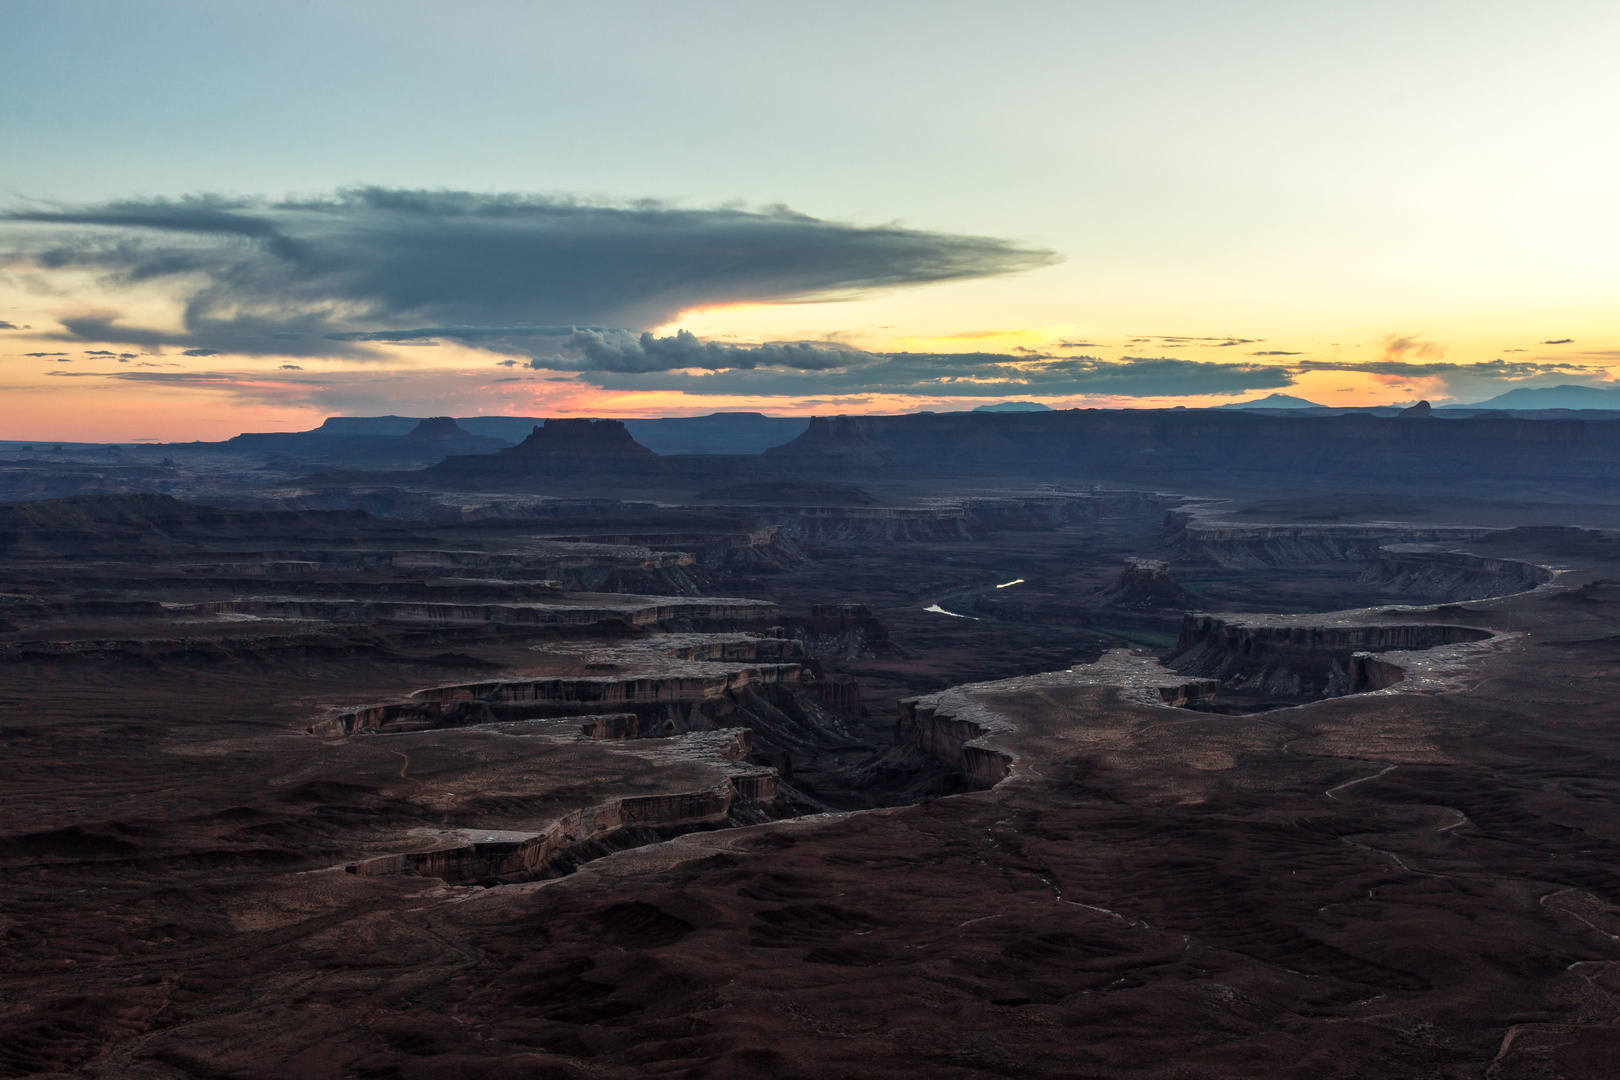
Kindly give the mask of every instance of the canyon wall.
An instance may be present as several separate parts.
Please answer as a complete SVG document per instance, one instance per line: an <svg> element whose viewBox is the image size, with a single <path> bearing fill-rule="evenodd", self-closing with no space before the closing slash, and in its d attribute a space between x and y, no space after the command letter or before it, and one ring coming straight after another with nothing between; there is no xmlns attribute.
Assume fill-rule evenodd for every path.
<svg viewBox="0 0 1620 1080"><path fill-rule="evenodd" d="M896 743L914 746L961 775L966 787L975 790L992 788L1008 775L1012 756L980 741L990 733L982 724L943 712L937 695L900 701L895 736Z"/></svg>
<svg viewBox="0 0 1620 1080"><path fill-rule="evenodd" d="M1554 574L1546 568L1519 561L1478 556L1461 552L1418 552L1387 548L1379 552L1377 559L1359 578L1359 582L1418 600L1454 602L1490 598L1529 590L1553 580Z"/></svg>
<svg viewBox="0 0 1620 1080"><path fill-rule="evenodd" d="M690 706L721 699L753 684L808 684L806 670L798 662L741 667L717 673L526 678L446 685L418 691L405 700L375 704L336 712L308 727L308 733L322 737L338 737L367 732L391 732L460 726L467 724L598 713L607 710L638 715L638 734L671 734L690 725Z"/></svg>
<svg viewBox="0 0 1620 1080"><path fill-rule="evenodd" d="M1310 621L1283 616L1220 616L1192 613L1185 616L1178 646L1164 660L1164 665L1184 674L1201 676L1218 681L1224 689L1288 700L1305 700L1357 692L1382 679L1396 681L1389 664L1356 658L1357 654L1424 649L1492 638L1492 632L1472 627L1430 623L1369 623Z"/></svg>
<svg viewBox="0 0 1620 1080"><path fill-rule="evenodd" d="M712 787L687 792L619 798L571 812L540 833L521 837L502 836L365 859L347 866L347 872L366 875L413 873L454 883L541 877L571 868L570 864L647 838L625 834L652 832L666 836L727 823L740 802L769 802L779 795L775 771L755 767L743 770Z"/></svg>

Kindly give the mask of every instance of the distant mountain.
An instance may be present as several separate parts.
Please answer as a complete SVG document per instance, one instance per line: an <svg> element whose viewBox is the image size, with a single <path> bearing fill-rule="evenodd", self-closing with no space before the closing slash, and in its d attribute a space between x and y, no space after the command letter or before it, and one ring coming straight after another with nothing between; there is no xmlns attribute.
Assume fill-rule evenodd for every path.
<svg viewBox="0 0 1620 1080"><path fill-rule="evenodd" d="M513 444L521 443L535 428L544 424L545 419L536 417L476 416L457 418L457 422L461 429L471 433L501 439Z"/></svg>
<svg viewBox="0 0 1620 1080"><path fill-rule="evenodd" d="M658 457L653 451L640 444L631 436L622 422L614 420L595 421L582 418L546 419L520 444L488 456L493 468L507 467L510 462L559 459L601 460L606 459L632 459L644 461Z"/></svg>
<svg viewBox="0 0 1620 1080"><path fill-rule="evenodd" d="M1551 387L1521 387L1466 407L1481 409L1524 410L1557 409L1587 409L1620 410L1620 389L1576 384L1567 384Z"/></svg>
<svg viewBox="0 0 1620 1080"><path fill-rule="evenodd" d="M971 411L978 413L1027 412L1044 412L1053 411L1050 407L1042 403L1025 401L1013 401L982 405Z"/></svg>
<svg viewBox="0 0 1620 1080"><path fill-rule="evenodd" d="M416 427L420 418L389 415L374 417L361 417L341 416L325 418L321 426L309 432L288 434L311 434L349 436L382 436L389 437L406 435Z"/></svg>
<svg viewBox="0 0 1620 1080"><path fill-rule="evenodd" d="M1327 407L1294 396L1277 393L1273 393L1262 398L1249 401L1223 404L1214 408L1229 410L1275 409L1310 409Z"/></svg>
<svg viewBox="0 0 1620 1080"><path fill-rule="evenodd" d="M433 483L448 483L456 490L562 490L619 491L631 489L668 492L673 481L693 482L681 475L680 463L716 460L702 457L661 457L635 440L621 421L577 418L549 418L518 445L485 455L452 456L428 469L409 475ZM704 475L698 482L704 488L714 487L714 479L733 479L735 470L723 470L719 476ZM749 461L745 456L720 461Z"/></svg>
<svg viewBox="0 0 1620 1080"><path fill-rule="evenodd" d="M786 443L801 434L808 425L808 417L774 417L755 412L718 412L704 416L628 419L623 423L635 440L659 454L757 454L768 448ZM513 443L523 442L534 428L545 423L544 419L532 417L479 416L458 419L465 431L501 438Z"/></svg>
<svg viewBox="0 0 1620 1080"><path fill-rule="evenodd" d="M440 455L492 453L506 446L504 440L468 432L451 417L433 417L423 419L401 438L407 442L431 448Z"/></svg>

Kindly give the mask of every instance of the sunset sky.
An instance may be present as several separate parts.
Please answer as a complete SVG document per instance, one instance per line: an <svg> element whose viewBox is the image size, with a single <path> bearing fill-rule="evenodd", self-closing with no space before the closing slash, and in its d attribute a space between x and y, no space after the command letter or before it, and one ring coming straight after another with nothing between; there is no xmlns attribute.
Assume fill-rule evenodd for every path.
<svg viewBox="0 0 1620 1080"><path fill-rule="evenodd" d="M1620 366L1620 63L1620 6L1610 2L1498 2L734 3L6 2L0 12L0 439L180 440L312 427L328 414L654 416L746 409L781 414L947 410L1005 399L1100 407L1200 406L1286 393L1329 405L1480 401L1518 385L1609 384Z"/></svg>

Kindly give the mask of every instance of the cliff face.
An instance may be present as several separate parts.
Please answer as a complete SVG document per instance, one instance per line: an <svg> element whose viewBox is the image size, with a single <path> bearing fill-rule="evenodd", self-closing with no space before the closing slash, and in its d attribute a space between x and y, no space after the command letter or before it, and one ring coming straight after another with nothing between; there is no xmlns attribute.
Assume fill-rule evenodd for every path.
<svg viewBox="0 0 1620 1080"><path fill-rule="evenodd" d="M929 697L899 701L899 716L895 736L896 743L914 746L959 774L968 789L983 790L993 787L1007 776L1012 760L1010 755L978 741L990 733L982 724L942 712L938 701Z"/></svg>
<svg viewBox="0 0 1620 1080"><path fill-rule="evenodd" d="M579 478L632 476L660 460L657 454L636 442L621 422L613 420L548 419L517 446L478 456L452 456L424 472L423 477L439 481L495 481L539 476L549 478L568 477Z"/></svg>
<svg viewBox="0 0 1620 1080"><path fill-rule="evenodd" d="M867 604L825 604L812 606L810 616L785 620L785 629L792 638L801 643L805 656L817 659L847 659L895 655L895 649L887 629Z"/></svg>
<svg viewBox="0 0 1620 1080"><path fill-rule="evenodd" d="M1363 654L1403 650L1420 650L1488 639L1492 632L1472 627L1427 623L1387 624L1323 623L1187 614L1177 646L1164 660L1164 665L1181 673L1216 679L1224 689L1285 700L1301 701L1381 688L1399 680L1399 668Z"/></svg>
<svg viewBox="0 0 1620 1080"><path fill-rule="evenodd" d="M1158 561L1138 558L1127 558L1125 568L1112 583L1089 601L1097 605L1125 609L1184 609L1198 606L1199 599L1180 586L1171 575L1167 564Z"/></svg>
<svg viewBox="0 0 1620 1080"><path fill-rule="evenodd" d="M331 711L309 726L308 733L325 738L502 723L535 723L552 737L610 740L659 739L725 732L743 740L741 752L719 755L729 760L746 752L754 765L768 765L785 776L798 764L809 769L857 740L852 715L864 713L858 683L846 675L827 676L796 638L744 633L719 634L679 633L631 639L578 654L579 665L591 674L497 679L430 687L400 699Z"/></svg>
<svg viewBox="0 0 1620 1080"><path fill-rule="evenodd" d="M591 738L628 737L610 733L629 723L621 719L629 709L638 717L632 734L664 735L704 724L694 707L727 701L719 713L731 712L739 692L752 685L800 684L809 680L800 663L740 667L719 673L516 679L444 686L421 691L404 700L339 711L307 728L309 733L325 738L367 732L393 732L596 713L613 709L616 719L606 724L599 735L592 724Z"/></svg>
<svg viewBox="0 0 1620 1080"><path fill-rule="evenodd" d="M605 458L650 460L659 456L635 441L621 421L612 420L565 419L548 419L517 446L502 452L504 459L551 457L556 458Z"/></svg>
<svg viewBox="0 0 1620 1080"><path fill-rule="evenodd" d="M632 846L640 838L630 834L650 832L667 835L726 824L741 802L769 802L778 796L777 776L770 769L745 769L715 786L688 792L621 798L571 812L540 833L526 836L501 836L364 860L345 867L351 874L376 875L410 872L454 883L485 881L490 879L543 877L568 872L574 865L619 846Z"/></svg>
<svg viewBox="0 0 1620 1080"><path fill-rule="evenodd" d="M1525 591L1551 581L1554 575L1545 568L1524 562L1484 557L1458 552L1425 553L1386 550L1380 552L1377 560L1358 580L1402 595L1425 600L1463 601L1481 599Z"/></svg>

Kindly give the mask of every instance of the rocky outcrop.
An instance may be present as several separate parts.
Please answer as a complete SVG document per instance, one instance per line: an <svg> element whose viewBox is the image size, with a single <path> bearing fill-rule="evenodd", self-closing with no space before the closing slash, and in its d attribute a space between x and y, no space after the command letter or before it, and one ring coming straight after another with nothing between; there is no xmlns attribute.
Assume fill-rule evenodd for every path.
<svg viewBox="0 0 1620 1080"><path fill-rule="evenodd" d="M657 468L658 454L636 442L619 420L549 419L536 428L518 445L486 455L451 456L418 474L425 483L486 487L537 479L548 481L610 481L635 477L641 469Z"/></svg>
<svg viewBox="0 0 1620 1080"><path fill-rule="evenodd" d="M825 676L803 685L806 695L827 708L836 709L853 714L862 714L863 708L859 684L852 676L844 675Z"/></svg>
<svg viewBox="0 0 1620 1080"><path fill-rule="evenodd" d="M940 700L941 694L900 701L895 742L914 746L960 775L967 789L982 790L993 787L1007 776L1012 760L1011 755L988 744L983 739L992 732L982 722L949 712L949 704Z"/></svg>
<svg viewBox="0 0 1620 1080"><path fill-rule="evenodd" d="M1199 599L1179 585L1171 575L1168 564L1160 561L1138 558L1126 558L1124 569L1114 581L1089 600L1097 606L1125 609L1186 609L1198 606Z"/></svg>
<svg viewBox="0 0 1620 1080"><path fill-rule="evenodd" d="M1159 700L1164 704L1175 707L1187 707L1214 697L1220 689L1220 681L1212 679L1193 679L1171 686L1162 686L1158 688Z"/></svg>
<svg viewBox="0 0 1620 1080"><path fill-rule="evenodd" d="M869 604L813 604L809 617L795 617L782 620L787 634L802 644L804 655L821 660L865 658L893 655L895 651L887 628L875 615Z"/></svg>
<svg viewBox="0 0 1620 1080"><path fill-rule="evenodd" d="M775 771L742 765L734 775L711 787L694 791L616 799L568 813L544 831L533 834L484 834L486 838L439 845L427 849L375 857L347 865L347 872L366 875L409 873L438 878L452 884L543 877L573 869L570 865L612 850L661 839L694 829L727 825L741 802L769 803L779 795Z"/></svg>
<svg viewBox="0 0 1620 1080"><path fill-rule="evenodd" d="M567 873L580 863L613 851L654 842L685 832L791 816L795 811L784 801L777 769L752 762L753 734L747 728L731 728L610 750L651 759L702 763L724 774L719 783L693 790L613 798L565 813L545 828L530 832L418 829L440 841L412 850L361 860L347 866L347 872L366 875L414 873L456 883L524 880ZM632 714L596 718L610 728Z"/></svg>
<svg viewBox="0 0 1620 1080"><path fill-rule="evenodd" d="M309 726L307 733L323 737L461 726L467 724L613 712L638 716L636 734L660 736L687 729L689 724L708 727L692 714L692 707L733 695L750 685L799 684L807 675L799 663L737 667L700 673L655 675L645 674L507 679L439 686L416 692L409 699L338 711Z"/></svg>
<svg viewBox="0 0 1620 1080"><path fill-rule="evenodd" d="M1368 652L1356 652L1351 656L1350 673L1350 692L1357 693L1387 689L1404 680L1406 671L1397 663Z"/></svg>
<svg viewBox="0 0 1620 1080"><path fill-rule="evenodd" d="M826 676L819 662L806 658L799 640L768 634L684 634L662 634L583 650L578 661L592 674L504 678L429 687L402 699L331 711L306 730L320 738L456 727L479 723L520 722L571 717L581 717L584 737L596 739L660 738L696 731L747 728L758 732L764 752L812 757L856 740L845 722L862 711L859 686L850 676Z"/></svg>
<svg viewBox="0 0 1620 1080"><path fill-rule="evenodd" d="M1178 646L1163 661L1177 672L1217 680L1223 689L1283 700L1301 701L1362 691L1379 680L1393 680L1393 676L1364 655L1399 650L1419 650L1490 639L1492 632L1473 627L1421 622L1403 623L1354 622L1341 617L1223 616L1196 613L1185 616Z"/></svg>
<svg viewBox="0 0 1620 1080"><path fill-rule="evenodd" d="M439 701L425 700L386 703L358 708L327 718L306 729L309 734L325 737L341 737L363 732L380 732L399 733L492 722L497 718L487 703L479 701L460 701L448 704Z"/></svg>
<svg viewBox="0 0 1620 1080"><path fill-rule="evenodd" d="M1152 657L1121 649L1105 653L1096 663L1079 665L1066 670L960 686L939 693L901 701L890 759L919 755L947 769L952 775L933 793L990 788L1007 776L1015 758L992 741L1011 734L1018 726L996 707L997 697L1080 687L1106 687L1130 704L1152 708L1188 705L1204 700L1220 687L1214 680L1191 677L1165 668Z"/></svg>

